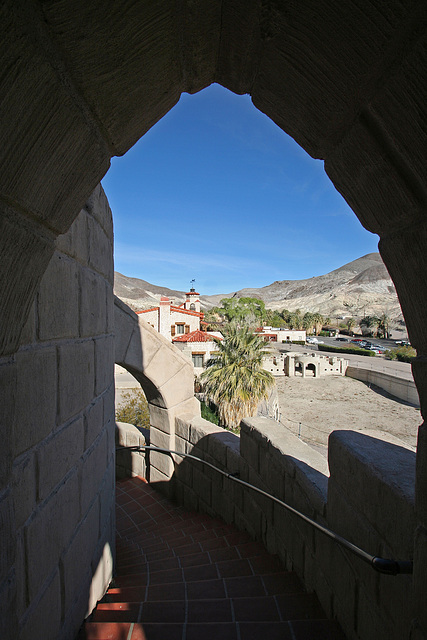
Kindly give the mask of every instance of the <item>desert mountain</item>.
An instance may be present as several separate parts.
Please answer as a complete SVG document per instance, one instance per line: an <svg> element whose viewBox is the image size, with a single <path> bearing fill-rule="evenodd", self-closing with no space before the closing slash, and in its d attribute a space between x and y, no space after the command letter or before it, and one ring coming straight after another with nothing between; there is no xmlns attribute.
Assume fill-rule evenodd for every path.
<svg viewBox="0 0 427 640"><path fill-rule="evenodd" d="M360 317L364 315L378 315L384 312L395 321L403 320L401 310L394 286L379 253L371 253L324 275L302 280L281 280L261 288L246 288L233 293L204 296L200 297L202 308L207 310L220 304L221 299L227 297L255 297L263 300L268 308L280 310L286 308L292 311L298 308L304 311L318 312L333 319L349 316ZM140 279L127 277L116 272L114 288L115 294L137 311L158 304L161 295L166 295L178 305L185 301L185 292L172 290L151 284Z"/></svg>

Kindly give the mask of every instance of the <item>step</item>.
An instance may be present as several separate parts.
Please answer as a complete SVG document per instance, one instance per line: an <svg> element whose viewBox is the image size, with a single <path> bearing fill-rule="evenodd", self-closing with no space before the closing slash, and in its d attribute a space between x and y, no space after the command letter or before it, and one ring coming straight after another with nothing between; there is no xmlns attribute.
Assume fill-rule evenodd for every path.
<svg viewBox="0 0 427 640"><path fill-rule="evenodd" d="M117 574L107 593L79 634L79 640L197 640L201 639L242 640L346 640L335 621L327 620L315 595L307 593L296 574L285 570L278 557L269 554L262 545L231 525L206 515L185 511L154 491L152 487L136 478L117 484Z"/></svg>
<svg viewBox="0 0 427 640"><path fill-rule="evenodd" d="M311 620L276 622L272 621L260 622L243 622L185 623L185 640L192 640L281 640L346 640L339 627L334 621L323 620ZM77 640L182 640L184 628L182 623L170 623L164 622L156 623L108 622L94 622L86 624L80 633Z"/></svg>

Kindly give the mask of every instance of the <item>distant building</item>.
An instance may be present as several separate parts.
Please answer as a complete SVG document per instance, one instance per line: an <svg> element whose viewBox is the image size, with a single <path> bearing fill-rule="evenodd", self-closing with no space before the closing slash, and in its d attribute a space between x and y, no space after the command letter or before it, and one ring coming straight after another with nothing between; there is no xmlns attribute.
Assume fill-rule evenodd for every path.
<svg viewBox="0 0 427 640"><path fill-rule="evenodd" d="M184 304L179 306L173 305L171 300L165 296L161 297L159 306L136 312L149 324L165 337L171 341L175 336L186 335L200 329L201 324L204 314L200 310L200 305L199 294L192 288L186 294L186 300Z"/></svg>
<svg viewBox="0 0 427 640"><path fill-rule="evenodd" d="M188 357L192 361L196 374L201 373L205 367L207 362L215 353L218 349L217 340L223 340L223 336L218 332L208 332L197 330L190 333L174 337L172 340L173 344L181 350L183 354Z"/></svg>
<svg viewBox="0 0 427 640"><path fill-rule="evenodd" d="M256 329L257 334L261 337L267 342L276 342L280 343L293 342L306 342L306 330L294 330L279 328L275 328L267 326L261 328Z"/></svg>
<svg viewBox="0 0 427 640"><path fill-rule="evenodd" d="M336 375L345 376L349 361L342 357L338 357L334 355L325 355L316 353L310 353L288 352L289 353L271 354L265 357L263 361L263 368L276 376L284 376L293 377L297 376L308 377L318 377L330 375Z"/></svg>

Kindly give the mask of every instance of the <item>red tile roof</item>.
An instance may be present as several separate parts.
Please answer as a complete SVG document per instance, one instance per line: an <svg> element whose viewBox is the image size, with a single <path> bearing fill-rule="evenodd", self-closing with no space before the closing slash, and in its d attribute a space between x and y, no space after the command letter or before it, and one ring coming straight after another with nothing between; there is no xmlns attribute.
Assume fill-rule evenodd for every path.
<svg viewBox="0 0 427 640"><path fill-rule="evenodd" d="M188 315L192 315L198 317L204 317L204 313L202 312L191 311L180 307L175 306L171 306L171 312L174 311L181 313L187 314Z"/></svg>
<svg viewBox="0 0 427 640"><path fill-rule="evenodd" d="M199 330L197 330L190 333L178 336L173 338L172 342L215 342L215 340L221 340L223 339Z"/></svg>
<svg viewBox="0 0 427 640"><path fill-rule="evenodd" d="M199 312L187 310L183 308L171 305L170 310L171 308L171 312L178 312L182 314L190 315L201 318L205 317L203 312ZM155 307L151 308L135 312L138 314L146 313L150 311L158 311L160 307Z"/></svg>
<svg viewBox="0 0 427 640"><path fill-rule="evenodd" d="M149 312L154 311L158 311L159 307L155 307L151 308L139 311L136 311L136 314L140 314Z"/></svg>

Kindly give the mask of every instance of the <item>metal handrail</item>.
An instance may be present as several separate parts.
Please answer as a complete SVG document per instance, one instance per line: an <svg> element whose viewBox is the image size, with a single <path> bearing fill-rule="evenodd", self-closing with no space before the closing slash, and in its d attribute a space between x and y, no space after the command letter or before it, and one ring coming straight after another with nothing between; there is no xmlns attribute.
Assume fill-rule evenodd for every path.
<svg viewBox="0 0 427 640"><path fill-rule="evenodd" d="M174 454L197 461L213 469L223 476L256 492L272 500L300 518L345 548L368 564L377 572L388 575L409 574L413 573L413 561L396 560L383 558L371 555L333 531L323 526L276 497L249 483L240 479L234 474L225 472L214 465L194 455L180 452L164 448L155 447L151 445L136 445L129 447L116 447L116 450L139 451L144 450L167 454ZM177 462L172 458L175 464Z"/></svg>

